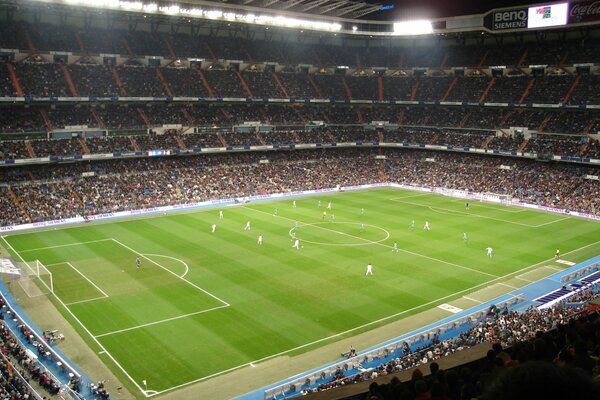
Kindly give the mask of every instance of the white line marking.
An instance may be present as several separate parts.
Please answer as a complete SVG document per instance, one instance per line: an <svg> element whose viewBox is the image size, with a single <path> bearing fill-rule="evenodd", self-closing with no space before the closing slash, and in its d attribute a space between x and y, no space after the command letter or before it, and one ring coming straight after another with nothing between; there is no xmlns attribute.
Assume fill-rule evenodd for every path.
<svg viewBox="0 0 600 400"><path fill-rule="evenodd" d="M549 266L545 266L542 268L545 268L556 271L563 271L563 269L557 267Z"/></svg>
<svg viewBox="0 0 600 400"><path fill-rule="evenodd" d="M81 272L69 262L64 263L68 265L78 273L91 284L100 292L106 297L109 297L109 295L107 294L99 287L92 281L88 278Z"/></svg>
<svg viewBox="0 0 600 400"><path fill-rule="evenodd" d="M562 221L570 217L565 217L545 223L534 225L497 218L487 216L458 210L447 209L442 207L435 206L399 200L393 200L395 201L406 204L422 207L426 207L435 212L448 215L462 215L486 219L517 225L532 228L537 228L558 222Z"/></svg>
<svg viewBox="0 0 600 400"><path fill-rule="evenodd" d="M198 290L217 300L218 301L227 306L230 306L230 304L211 293L203 289L192 282L191 282L185 278L180 276L166 268L158 263L138 252L134 250L130 247L120 242L119 240L112 238L113 241L127 249L152 263L171 274L182 280Z"/></svg>
<svg viewBox="0 0 600 400"><path fill-rule="evenodd" d="M189 268L187 263L180 259L173 257L164 255L156 254L147 254L147 253L143 255L145 256L149 256L166 258L174 260L179 262L183 264L185 268L185 272L181 275L178 277L182 278L186 276L189 271Z"/></svg>
<svg viewBox="0 0 600 400"><path fill-rule="evenodd" d="M462 296L464 299L469 300L473 302L475 302L479 304L483 304L485 302L481 301L480 301L471 297L467 296Z"/></svg>
<svg viewBox="0 0 600 400"><path fill-rule="evenodd" d="M192 316L201 314L230 306L228 305L222 305L216 307L182 315L161 320L156 321L127 328L117 330L101 334L94 336L97 338L108 336L124 332L140 329L146 327L160 324Z"/></svg>
<svg viewBox="0 0 600 400"><path fill-rule="evenodd" d="M143 389L128 373L121 365L106 349L94 336L89 330L77 317L65 304L55 293L51 293L56 299L73 318L82 328L96 343L102 350L133 384L137 387L139 391L143 393ZM20 253L15 250L10 243L6 240L4 236L1 236L4 241L15 254L22 262L27 263Z"/></svg>
<svg viewBox="0 0 600 400"><path fill-rule="evenodd" d="M29 249L19 251L22 253L32 252L36 251L43 250L58 248L74 246L88 244L113 240L109 238L105 239L102 239L90 241L72 243L68 244L59 245L44 247Z"/></svg>
<svg viewBox="0 0 600 400"><path fill-rule="evenodd" d="M435 261L448 265L481 274L493 277L499 277L496 275L492 274L482 271L449 262L431 257L404 249L398 248L399 251ZM311 225L320 229L321 229L357 239L374 244L386 247L387 248L391 249L394 247L392 246L370 240L343 232L338 231L319 225ZM254 208L243 206L246 208L260 213L272 215L271 213L260 210ZM295 220L282 216L278 216L278 218L292 221L296 221ZM307 223L303 223L307 225Z"/></svg>
<svg viewBox="0 0 600 400"><path fill-rule="evenodd" d="M508 287L517 290L515 289L519 289L516 287L502 282L498 282L497 284L496 282L496 285L500 285Z"/></svg>
<svg viewBox="0 0 600 400"><path fill-rule="evenodd" d="M403 200L401 199L427 196L434 194L435 193L420 193L422 194L418 194L406 196L401 196L389 198L389 200L394 201Z"/></svg>
<svg viewBox="0 0 600 400"><path fill-rule="evenodd" d="M97 297L89 299L65 303L66 306L69 306L82 303L90 302L94 301L101 300L108 298L108 296L99 296L101 297Z"/></svg>
<svg viewBox="0 0 600 400"><path fill-rule="evenodd" d="M515 279L517 279L531 283L536 281L534 281L529 279L524 278L520 275L518 276L516 276Z"/></svg>
<svg viewBox="0 0 600 400"><path fill-rule="evenodd" d="M556 262L562 264L569 266L573 266L577 264L576 263L562 259L557 259Z"/></svg>

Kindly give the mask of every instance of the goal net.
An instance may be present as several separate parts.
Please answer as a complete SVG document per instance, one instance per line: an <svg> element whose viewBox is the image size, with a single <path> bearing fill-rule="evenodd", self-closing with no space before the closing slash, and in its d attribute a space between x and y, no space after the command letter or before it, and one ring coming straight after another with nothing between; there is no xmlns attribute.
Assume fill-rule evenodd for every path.
<svg viewBox="0 0 600 400"><path fill-rule="evenodd" d="M51 272L38 260L32 261L17 263L22 272L19 282L20 285L29 297L35 297L48 294L53 292L53 277Z"/></svg>

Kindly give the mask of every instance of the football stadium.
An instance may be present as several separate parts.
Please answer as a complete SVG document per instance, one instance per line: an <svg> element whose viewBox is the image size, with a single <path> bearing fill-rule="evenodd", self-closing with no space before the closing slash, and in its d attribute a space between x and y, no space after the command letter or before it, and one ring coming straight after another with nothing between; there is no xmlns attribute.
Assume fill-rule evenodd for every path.
<svg viewBox="0 0 600 400"><path fill-rule="evenodd" d="M600 2L592 0L533 3L523 2L309 0L0 0L0 395L7 399L231 399L242 400L319 399L416 400L600 398Z"/></svg>

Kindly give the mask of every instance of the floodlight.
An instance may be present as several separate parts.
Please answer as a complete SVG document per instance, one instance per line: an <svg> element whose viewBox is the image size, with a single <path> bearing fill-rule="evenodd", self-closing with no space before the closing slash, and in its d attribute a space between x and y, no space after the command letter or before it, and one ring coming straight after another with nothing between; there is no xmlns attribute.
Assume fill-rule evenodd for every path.
<svg viewBox="0 0 600 400"><path fill-rule="evenodd" d="M416 20L412 21L395 22L393 26L395 35L416 35L429 34L433 32L433 28L431 22L427 20Z"/></svg>

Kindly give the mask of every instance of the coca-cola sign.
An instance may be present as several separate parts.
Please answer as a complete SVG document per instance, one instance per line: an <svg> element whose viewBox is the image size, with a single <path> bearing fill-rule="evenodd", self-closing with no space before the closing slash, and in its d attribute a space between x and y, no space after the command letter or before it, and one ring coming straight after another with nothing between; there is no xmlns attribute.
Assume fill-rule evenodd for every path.
<svg viewBox="0 0 600 400"><path fill-rule="evenodd" d="M600 1L597 0L593 1L587 1L572 3L570 8L569 15L569 23L578 23L596 21L600 20Z"/></svg>

